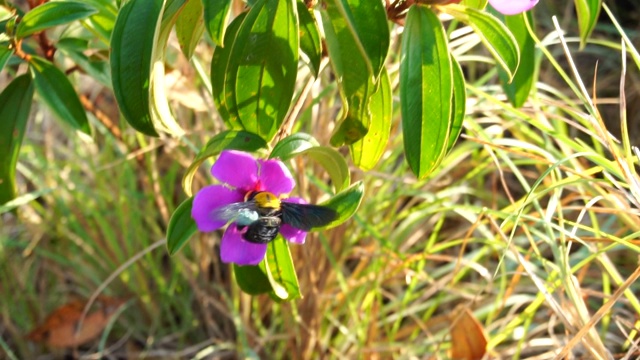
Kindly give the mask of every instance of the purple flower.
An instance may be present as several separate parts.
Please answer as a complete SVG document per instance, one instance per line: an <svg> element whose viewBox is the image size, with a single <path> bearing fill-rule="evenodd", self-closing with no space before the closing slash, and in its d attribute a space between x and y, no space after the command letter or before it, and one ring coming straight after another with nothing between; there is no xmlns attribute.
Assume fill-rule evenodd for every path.
<svg viewBox="0 0 640 360"><path fill-rule="evenodd" d="M226 221L215 216L216 211L229 204L245 202L252 193L263 191L269 192L278 197L288 194L295 187L295 182L291 174L284 164L278 160L263 160L257 159L245 152L230 150L224 150L211 168L211 174L223 184L206 186L195 195L191 213L200 231L209 232L219 229L226 225ZM248 229L231 224L224 232L221 242L221 260L226 263L235 263L239 265L256 265L260 263L266 254L267 244L250 242L244 239L243 235ZM301 244L305 242L306 232L283 223L278 232L290 242ZM281 200L292 203L305 203L301 198L290 198Z"/></svg>
<svg viewBox="0 0 640 360"><path fill-rule="evenodd" d="M535 6L538 2L538 0L488 0L491 6L504 15L513 15L521 13L529 10Z"/></svg>

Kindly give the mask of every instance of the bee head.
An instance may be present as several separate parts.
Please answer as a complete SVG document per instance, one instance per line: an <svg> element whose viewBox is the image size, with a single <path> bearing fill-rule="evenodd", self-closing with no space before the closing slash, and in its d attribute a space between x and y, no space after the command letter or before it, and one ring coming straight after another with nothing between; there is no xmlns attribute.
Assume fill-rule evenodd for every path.
<svg viewBox="0 0 640 360"><path fill-rule="evenodd" d="M279 209L281 205L280 199L272 193L268 192L259 192L254 195L253 199L256 203L258 207L263 208L275 209Z"/></svg>

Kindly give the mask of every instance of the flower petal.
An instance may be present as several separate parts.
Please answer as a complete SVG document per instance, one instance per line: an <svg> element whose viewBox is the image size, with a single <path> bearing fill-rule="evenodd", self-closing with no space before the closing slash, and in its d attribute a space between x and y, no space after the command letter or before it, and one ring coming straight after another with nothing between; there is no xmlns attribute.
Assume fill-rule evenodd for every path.
<svg viewBox="0 0 640 360"><path fill-rule="evenodd" d="M283 224L280 229L281 235L287 240L292 243L300 244L304 244L306 238L307 232L293 227L287 224Z"/></svg>
<svg viewBox="0 0 640 360"><path fill-rule="evenodd" d="M513 15L518 14L531 9L538 3L538 0L489 0L489 2L496 10L504 15Z"/></svg>
<svg viewBox="0 0 640 360"><path fill-rule="evenodd" d="M191 213L192 217L195 221L199 230L203 232L208 232L216 230L224 226L227 221L216 219L213 214L216 209L229 204L243 201L244 197L243 193L236 190L230 189L222 185L213 185L202 188L195 196L193 202Z"/></svg>
<svg viewBox="0 0 640 360"><path fill-rule="evenodd" d="M259 160L260 166L260 172L259 179L260 177L261 190L270 192L278 196L289 193L295 187L295 182L288 168L279 160L264 160L266 161Z"/></svg>
<svg viewBox="0 0 640 360"><path fill-rule="evenodd" d="M258 180L258 164L255 158L249 154L244 152L231 150L226 150L221 152L220 156L211 168L211 174L220 181L236 188L246 191L253 190Z"/></svg>
<svg viewBox="0 0 640 360"><path fill-rule="evenodd" d="M235 224L231 224L227 229L222 237L220 254L223 262L228 263L235 263L239 265L256 265L260 263L264 257L267 250L267 244L258 244L249 242L243 239L242 236L243 232L239 230Z"/></svg>

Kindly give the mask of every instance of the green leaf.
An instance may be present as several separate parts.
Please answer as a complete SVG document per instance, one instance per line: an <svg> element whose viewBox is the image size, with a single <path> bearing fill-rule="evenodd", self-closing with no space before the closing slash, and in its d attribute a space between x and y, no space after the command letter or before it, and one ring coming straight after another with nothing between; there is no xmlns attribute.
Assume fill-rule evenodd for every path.
<svg viewBox="0 0 640 360"><path fill-rule="evenodd" d="M272 291L272 286L265 272L263 262L259 265L255 266L240 266L233 263L233 268L237 283L242 291L251 295L257 295L267 293Z"/></svg>
<svg viewBox="0 0 640 360"><path fill-rule="evenodd" d="M230 82L226 84L224 92L235 99L239 118L244 130L258 134L268 141L275 135L287 113L294 93L297 73L299 41L297 12L294 0L262 0L250 9L241 25L232 47L228 69Z"/></svg>
<svg viewBox="0 0 640 360"><path fill-rule="evenodd" d="M238 32L246 14L244 13L234 19L229 26L226 32L224 42L229 45L225 47L216 47L214 51L211 63L211 82L213 99L217 110L228 128L240 130L242 126L239 120L235 98L232 91L225 91L225 87L235 88L235 77L233 77L229 67L232 63L231 58L232 47Z"/></svg>
<svg viewBox="0 0 640 360"><path fill-rule="evenodd" d="M83 53L88 47L88 41L86 40L74 38L63 38L55 45L62 53L68 57L83 70L94 79L103 85L110 88L112 84L108 62L97 56L94 58L89 58Z"/></svg>
<svg viewBox="0 0 640 360"><path fill-rule="evenodd" d="M383 154L386 148L390 134L391 122L393 111L393 106L392 92L388 74L384 68L380 77L380 83L377 90L371 98L370 106L371 116L370 127L366 135L361 139L350 145L350 151L354 164L363 170L371 170L377 163Z"/></svg>
<svg viewBox="0 0 640 360"><path fill-rule="evenodd" d="M488 0L464 0L463 3L465 6L479 10L484 10L488 2Z"/></svg>
<svg viewBox="0 0 640 360"><path fill-rule="evenodd" d="M188 0L177 20L175 25L177 37L182 51L186 58L189 59L192 57L196 47L205 30L203 12L204 10L202 0Z"/></svg>
<svg viewBox="0 0 640 360"><path fill-rule="evenodd" d="M4 68L4 67L10 58L13 53L6 44L0 44L0 74Z"/></svg>
<svg viewBox="0 0 640 360"><path fill-rule="evenodd" d="M31 72L34 80L35 88L39 96L42 100L52 111L55 116L60 120L69 124L76 129L90 135L91 131L86 113L74 89L66 75L49 61L32 55L29 61Z"/></svg>
<svg viewBox="0 0 640 360"><path fill-rule="evenodd" d="M83 19L97 12L95 8L85 3L73 1L55 1L48 2L34 8L25 15L17 26L16 37L23 38L34 33L56 26L69 23L73 21Z"/></svg>
<svg viewBox="0 0 640 360"><path fill-rule="evenodd" d="M402 42L400 69L400 99L401 105L404 148L407 161L414 174L420 178L425 178L439 165L445 153L449 135L452 109L451 102L453 94L452 75L452 68L446 35L441 23L436 15L428 8L421 6L412 6L408 12Z"/></svg>
<svg viewBox="0 0 640 360"><path fill-rule="evenodd" d="M466 92L464 74L457 60L451 56L452 66L453 93L452 102L453 102L451 114L452 118L450 122L449 136L447 144L447 151L449 151L455 144L461 132L464 118L466 111Z"/></svg>
<svg viewBox="0 0 640 360"><path fill-rule="evenodd" d="M507 27L494 16L486 12L456 4L451 4L440 9L450 14L459 20L468 24L480 38L482 42L496 60L497 64L505 71L510 79L514 76L520 61L520 53L516 40Z"/></svg>
<svg viewBox="0 0 640 360"><path fill-rule="evenodd" d="M581 50L585 46L587 41L595 27L597 23L602 5L602 0L575 0L575 4L580 34L580 46Z"/></svg>
<svg viewBox="0 0 640 360"><path fill-rule="evenodd" d="M350 173L346 162L344 156L334 149L323 146L319 146L316 140L309 135L301 133L297 133L282 140L275 146L269 157L272 158L279 158L284 161L286 161L296 156L305 155L319 163L327 172L330 176L336 192L340 191L347 187L350 183Z"/></svg>
<svg viewBox="0 0 640 360"><path fill-rule="evenodd" d="M193 197L189 197L177 207L171 216L167 230L167 249L170 256L175 255L187 242L197 230L197 225L191 216L191 212L193 201Z"/></svg>
<svg viewBox="0 0 640 360"><path fill-rule="evenodd" d="M506 25L514 36L517 42L520 53L524 55L520 58L520 63L516 72L510 82L508 74L501 68L498 69L502 86L509 101L513 106L518 108L524 105L534 85L535 65L536 61L535 50L535 44L526 27L525 16L528 17L529 24L533 24L533 17L530 11L524 13L512 16L505 16L504 19Z"/></svg>
<svg viewBox="0 0 640 360"><path fill-rule="evenodd" d="M364 185L362 181L359 181L332 197L326 202L319 205L325 206L334 210L338 213L338 217L334 221L322 227L314 228L314 230L320 230L329 229L340 225L353 216L359 207L364 195Z"/></svg>
<svg viewBox="0 0 640 360"><path fill-rule="evenodd" d="M387 27L386 19L380 19L378 2L361 2L341 0L329 0L324 3L325 8L321 12L327 47L331 64L339 82L343 108L335 130L331 139L331 144L336 147L345 144L351 144L365 136L369 128L371 115L369 107L371 97L375 91L375 82L383 64L388 50L389 34L382 27ZM366 28L370 21L379 19L370 30ZM388 46L385 51L384 43Z"/></svg>
<svg viewBox="0 0 640 360"><path fill-rule="evenodd" d="M16 186L15 179L17 162L20 148L25 131L33 96L34 89L31 83L31 78L27 73L14 79L0 94L0 138L0 186L0 205L5 204L15 198L16 194Z"/></svg>
<svg viewBox="0 0 640 360"><path fill-rule="evenodd" d="M254 134L242 131L226 131L216 135L208 141L204 148L203 147L187 170L182 180L182 186L184 191L188 196L192 196L192 186L193 178L200 165L208 158L217 155L223 150L229 149L240 150L250 152L254 152L262 148L266 148L267 144L262 138Z"/></svg>
<svg viewBox="0 0 640 360"><path fill-rule="evenodd" d="M224 41L226 41L226 37L225 33L230 14L230 6L233 0L202 0L204 7L204 17L207 31L217 46L224 47Z"/></svg>
<svg viewBox="0 0 640 360"><path fill-rule="evenodd" d="M297 8L300 24L299 28L300 32L300 50L309 58L309 66L314 74L315 77L318 77L320 69L320 64L322 56L322 48L320 35L318 26L311 12L302 1L297 1Z"/></svg>
<svg viewBox="0 0 640 360"><path fill-rule="evenodd" d="M267 245L267 253L264 261L267 267L266 274L273 290L273 295L282 300L292 300L301 298L301 294L297 277L287 241L279 234L276 238Z"/></svg>
<svg viewBox="0 0 640 360"><path fill-rule="evenodd" d="M159 29L163 5L163 1L130 0L120 9L111 38L111 52L110 59L113 89L120 111L129 124L137 130L147 135L159 136L152 120L150 108L150 83L151 71L156 34Z"/></svg>

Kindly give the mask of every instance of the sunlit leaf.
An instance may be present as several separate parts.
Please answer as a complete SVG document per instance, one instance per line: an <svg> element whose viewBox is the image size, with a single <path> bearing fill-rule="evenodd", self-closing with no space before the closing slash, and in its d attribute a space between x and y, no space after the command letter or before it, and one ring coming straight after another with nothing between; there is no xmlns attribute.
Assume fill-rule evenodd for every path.
<svg viewBox="0 0 640 360"><path fill-rule="evenodd" d="M13 53L13 51L9 49L8 44L0 44L0 72L1 72Z"/></svg>
<svg viewBox="0 0 640 360"><path fill-rule="evenodd" d="M576 10L580 34L580 47L583 49L586 43L597 23L602 5L602 0L575 0L574 2Z"/></svg>
<svg viewBox="0 0 640 360"><path fill-rule="evenodd" d="M87 57L84 53L88 46L88 42L86 40L74 38L65 38L58 41L56 45L58 49L65 55L69 57L73 62L94 79L103 85L109 87L112 85L108 62L102 59L94 59Z"/></svg>
<svg viewBox="0 0 640 360"><path fill-rule="evenodd" d="M462 130L462 126L466 110L466 94L464 74L459 64L455 58L451 56L452 66L453 94L452 101L452 114L451 112L452 120L450 121L449 138L447 144L447 151L451 149L455 144Z"/></svg>
<svg viewBox="0 0 640 360"><path fill-rule="evenodd" d="M29 61L31 71L34 81L35 88L38 95L42 100L52 111L56 118L87 134L91 134L91 130L85 110L81 103L75 90L66 75L59 69L50 62L36 56L32 56Z"/></svg>
<svg viewBox="0 0 640 360"><path fill-rule="evenodd" d="M0 94L0 138L0 177L0 205L5 204L16 197L16 185L15 181L16 171L16 166L21 145L24 135L32 101L34 91L30 76L27 73L14 79Z"/></svg>
<svg viewBox="0 0 640 360"><path fill-rule="evenodd" d="M402 53L400 65L400 96L405 156L410 167L416 176L423 178L430 174L440 163L446 151L449 136L452 107L453 86L452 82L452 68L446 34L438 17L428 8L421 6L412 6L408 13L402 42Z"/></svg>
<svg viewBox="0 0 640 360"><path fill-rule="evenodd" d="M218 154L223 150L230 149L250 152L254 152L262 148L266 148L267 145L263 138L251 133L242 131L226 131L216 135L208 141L206 145L202 148L187 170L182 180L182 186L184 191L188 196L192 196L192 184L193 178L200 165L207 159Z"/></svg>
<svg viewBox="0 0 640 360"><path fill-rule="evenodd" d="M377 90L371 98L370 107L371 115L370 126L366 135L361 139L350 145L351 156L355 165L364 170L370 170L375 166L383 154L386 148L390 133L391 123L393 108L392 90L386 69L383 69L380 76L380 83Z"/></svg>
<svg viewBox="0 0 640 360"><path fill-rule="evenodd" d="M267 265L266 274L271 284L273 295L278 298L284 300L293 300L301 297L300 289L294 264L291 255L288 242L279 234L276 238L267 245L267 252L265 260Z"/></svg>
<svg viewBox="0 0 640 360"><path fill-rule="evenodd" d="M174 255L182 248L197 230L197 226L194 220L191 216L191 212L193 201L193 197L190 197L180 204L172 214L167 229L167 248L169 255Z"/></svg>
<svg viewBox="0 0 640 360"><path fill-rule="evenodd" d="M32 9L31 11L27 12L18 25L16 31L16 37L22 38L32 34L49 28L85 18L97 12L94 7L86 3L66 0L68 1L57 1L47 2Z"/></svg>
<svg viewBox="0 0 640 360"><path fill-rule="evenodd" d="M507 27L494 16L487 12L456 4L452 4L441 8L442 10L450 14L459 20L468 24L480 38L484 45L494 57L497 63L507 74L510 80L514 76L520 61L520 54L517 41Z"/></svg>
<svg viewBox="0 0 640 360"><path fill-rule="evenodd" d="M528 32L525 21L525 17L528 17L529 24L533 24L533 17L530 11L512 16L504 16L505 25L510 29L516 40L522 55L517 71L509 83L508 74L499 67L499 74L502 86L508 99L514 107L520 107L524 105L534 87L534 77L536 73L535 66L536 62L535 49L535 42Z"/></svg>

